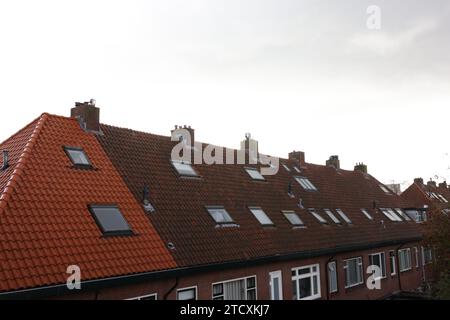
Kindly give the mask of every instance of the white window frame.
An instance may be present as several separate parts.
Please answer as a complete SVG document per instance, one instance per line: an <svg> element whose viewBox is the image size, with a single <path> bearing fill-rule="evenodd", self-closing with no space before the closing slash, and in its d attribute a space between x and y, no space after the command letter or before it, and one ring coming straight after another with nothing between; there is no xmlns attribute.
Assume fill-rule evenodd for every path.
<svg viewBox="0 0 450 320"><path fill-rule="evenodd" d="M291 210L283 210L282 213L285 218L293 227L297 227L304 228L306 227L303 221L300 217L295 211ZM289 215L294 215L298 218L301 223L299 224L295 224L286 216Z"/></svg>
<svg viewBox="0 0 450 320"><path fill-rule="evenodd" d="M366 217L367 218L370 220L373 220L374 219L372 215L367 211L367 209L362 208L361 211Z"/></svg>
<svg viewBox="0 0 450 320"><path fill-rule="evenodd" d="M399 271L400 273L405 272L412 270L412 264L411 249L409 248L404 248L406 249L402 249L398 250L399 269ZM402 267L402 254L403 256L406 252L406 260L409 260L409 266L407 266L407 268Z"/></svg>
<svg viewBox="0 0 450 320"><path fill-rule="evenodd" d="M327 265L328 278L328 282L330 293L337 293L339 290L339 285L337 270L337 262L335 261L330 261ZM329 275L334 271L330 269L330 265L334 265L334 270L335 278L334 276L335 282L335 289L332 289L333 285L332 284L332 277Z"/></svg>
<svg viewBox="0 0 450 320"><path fill-rule="evenodd" d="M336 224L340 225L342 224L340 220L335 216L331 209L324 209L325 214Z"/></svg>
<svg viewBox="0 0 450 320"><path fill-rule="evenodd" d="M217 225L236 225L235 221L234 220L224 206L205 206L206 209L209 215ZM218 222L211 213L210 209L211 210L223 210L228 218L232 220L229 221L224 221Z"/></svg>
<svg viewBox="0 0 450 320"><path fill-rule="evenodd" d="M189 161L183 161L175 160L171 160L171 163L174 168L179 176L184 177L197 177L199 176L197 172L192 165L193 164ZM180 172L176 165L177 164L179 164L189 166L192 171L193 172L188 173L184 172L185 173Z"/></svg>
<svg viewBox="0 0 450 320"><path fill-rule="evenodd" d="M255 207L251 206L253 207L248 207L250 211L257 221L263 226L273 226L275 225L272 220L267 214L261 207ZM263 223L256 214L255 214L253 210L254 210L263 214L263 216L270 222L266 223Z"/></svg>
<svg viewBox="0 0 450 320"><path fill-rule="evenodd" d="M387 271L386 260L386 256L385 252L376 252L378 253L373 253L369 254L369 264L371 264L371 257L375 256L379 256L380 258L380 262L383 263L384 267L384 275L382 274L380 278L374 280L383 279L387 278ZM384 259L381 259L381 257L382 255ZM383 268L381 271L383 272Z"/></svg>
<svg viewBox="0 0 450 320"><path fill-rule="evenodd" d="M411 218L400 208L395 208L394 211L405 220L407 221L411 221Z"/></svg>
<svg viewBox="0 0 450 320"><path fill-rule="evenodd" d="M381 212L390 220L394 222L399 222L404 221L399 217L398 217L396 213L395 213L393 209L389 208L380 208Z"/></svg>
<svg viewBox="0 0 450 320"><path fill-rule="evenodd" d="M390 272L391 276L395 276L397 273L397 267L396 254L394 250L390 250L389 253L389 258Z"/></svg>
<svg viewBox="0 0 450 320"><path fill-rule="evenodd" d="M234 282L242 280L244 280L245 286L245 299L243 300L249 301L251 300L247 300L248 292L249 290L255 290L255 302L258 298L258 286L257 277L256 275L252 275L250 276L236 278L223 281L216 282L211 284L211 295L212 299L217 298L223 296L223 300L225 300L225 286L223 286L227 283ZM214 286L216 285L222 285L222 295L218 295L214 296ZM247 286L247 280L251 278L255 278L255 288L251 288L249 289Z"/></svg>
<svg viewBox="0 0 450 320"><path fill-rule="evenodd" d="M135 297L127 299L125 300L142 300L146 298L153 297L155 297L155 300L158 300L158 294L156 293L151 293L153 294L149 294Z"/></svg>
<svg viewBox="0 0 450 320"><path fill-rule="evenodd" d="M419 268L420 263L419 262L419 250L417 246L414 247L415 261L415 267L418 268Z"/></svg>
<svg viewBox="0 0 450 320"><path fill-rule="evenodd" d="M283 300L283 290L282 271L280 270L276 271L274 271L269 273L270 279L270 284L269 282L271 295L271 300L275 300L275 293L273 283L274 279L279 279L279 286L278 290L279 300Z"/></svg>
<svg viewBox="0 0 450 320"><path fill-rule="evenodd" d="M297 300L315 300L321 298L321 286L320 269L320 265L318 264L312 264L314 265L309 265L300 267L292 268L291 271L291 275L295 270L296 274L296 275L291 277L292 282L296 281L295 282L297 295ZM301 299L299 298L300 294L300 288L299 284L301 279L305 279L306 278L310 278L311 280L311 285L312 295ZM314 294L313 289L314 291L314 286L312 282L314 278L315 275L317 278L317 294ZM310 268L310 272L306 274L302 274L300 275L299 276L298 271L302 269L307 269L305 268ZM315 268L316 266L316 272L312 271L314 266Z"/></svg>
<svg viewBox="0 0 450 320"><path fill-rule="evenodd" d="M186 291L194 289L195 291L195 300L199 299L198 298L198 287L196 286L192 286L190 287L186 287L178 289L177 288L176 297L178 301L179 299L178 300L179 294L179 292L184 291ZM182 301L184 300L179 300Z"/></svg>
<svg viewBox="0 0 450 320"><path fill-rule="evenodd" d="M352 224L352 222L350 218L346 215L342 209L337 209L335 210L338 215L348 224Z"/></svg>
<svg viewBox="0 0 450 320"><path fill-rule="evenodd" d="M344 262L345 282L345 289L350 288L358 286L364 283L364 276L363 263L363 259L360 255L359 257L349 258L351 259L345 259ZM348 279L347 274L348 264L346 264L350 261L354 261L352 260L358 260L357 264L358 268L360 271L361 281L357 283L352 284L348 284Z"/></svg>
<svg viewBox="0 0 450 320"><path fill-rule="evenodd" d="M315 186L309 179L309 178L302 176L295 176L294 178L302 187L305 191L318 191L318 190Z"/></svg>
<svg viewBox="0 0 450 320"><path fill-rule="evenodd" d="M264 181L266 180L259 170L258 168L249 167L245 167L247 168L244 168L246 172L252 179L252 180L259 181ZM254 175L251 174L253 173Z"/></svg>

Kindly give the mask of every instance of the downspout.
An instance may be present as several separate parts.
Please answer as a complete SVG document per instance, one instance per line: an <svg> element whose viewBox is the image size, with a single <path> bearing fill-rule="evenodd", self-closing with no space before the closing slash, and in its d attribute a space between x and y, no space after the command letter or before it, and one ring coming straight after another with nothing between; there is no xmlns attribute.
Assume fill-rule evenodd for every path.
<svg viewBox="0 0 450 320"><path fill-rule="evenodd" d="M178 285L179 281L179 277L176 277L175 279L175 283L163 297L163 300L167 300L168 296L173 292Z"/></svg>

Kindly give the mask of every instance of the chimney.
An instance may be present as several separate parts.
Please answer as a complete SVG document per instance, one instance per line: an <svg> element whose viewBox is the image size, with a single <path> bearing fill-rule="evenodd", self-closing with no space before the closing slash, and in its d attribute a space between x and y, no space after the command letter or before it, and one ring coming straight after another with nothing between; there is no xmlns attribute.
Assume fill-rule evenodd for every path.
<svg viewBox="0 0 450 320"><path fill-rule="evenodd" d="M335 168L336 169L340 169L340 164L339 157L336 155L332 155L334 156L330 156L329 160L326 161L326 166L331 166Z"/></svg>
<svg viewBox="0 0 450 320"><path fill-rule="evenodd" d="M258 141L254 139L251 138L251 134L246 132L245 136L245 140L241 141L241 150L245 150L245 155L248 155L248 163L251 164L257 164L259 159Z"/></svg>
<svg viewBox="0 0 450 320"><path fill-rule="evenodd" d="M96 133L100 132L100 109L95 106L95 101L96 100L92 99L88 102L76 102L75 107L71 109L71 117L77 119L79 122L81 127L85 130L91 132L96 132Z"/></svg>
<svg viewBox="0 0 450 320"><path fill-rule="evenodd" d="M425 184L424 183L423 178L415 178L414 181L414 183L421 185Z"/></svg>
<svg viewBox="0 0 450 320"><path fill-rule="evenodd" d="M368 172L368 166L363 163L357 163L354 168L355 173L357 171L364 173L365 174L369 173Z"/></svg>
<svg viewBox="0 0 450 320"><path fill-rule="evenodd" d="M2 170L6 170L9 166L9 152L7 150L3 150L3 162L1 170L2 168Z"/></svg>
<svg viewBox="0 0 450 320"><path fill-rule="evenodd" d="M427 182L427 186L429 187L433 187L436 188L437 186L435 181L431 180Z"/></svg>
<svg viewBox="0 0 450 320"><path fill-rule="evenodd" d="M185 126L187 125L181 126L175 125L175 130L174 128L171 132L172 137L174 134L180 136L187 140L190 146L193 147L195 143L195 130L189 126ZM185 132L189 133L189 137L185 137Z"/></svg>
<svg viewBox="0 0 450 320"><path fill-rule="evenodd" d="M445 180L444 182L440 183L439 186L440 189L447 189L448 187L447 183L446 182Z"/></svg>
<svg viewBox="0 0 450 320"><path fill-rule="evenodd" d="M293 160L298 161L298 162L300 166L304 166L306 164L305 159L305 153L301 151L294 151L290 153L289 154L288 156L289 160Z"/></svg>

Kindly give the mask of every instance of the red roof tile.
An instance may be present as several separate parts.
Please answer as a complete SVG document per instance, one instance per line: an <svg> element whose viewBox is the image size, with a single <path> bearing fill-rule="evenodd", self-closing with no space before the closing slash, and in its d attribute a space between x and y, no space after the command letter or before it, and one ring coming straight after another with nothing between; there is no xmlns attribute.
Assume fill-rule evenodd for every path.
<svg viewBox="0 0 450 320"><path fill-rule="evenodd" d="M5 171L0 171L0 258L2 262L0 272L0 292L65 283L68 275L66 271L68 266L74 264L81 268L82 280L87 280L173 268L175 263L165 244L158 235L141 206L134 198L93 134L85 133L75 119L44 114L0 145L0 149L10 150L11 166ZM125 237L103 237L88 209L87 205L94 203L116 204L137 235ZM63 146L77 146L83 148L94 165L95 170L82 170L74 168L63 150Z"/></svg>

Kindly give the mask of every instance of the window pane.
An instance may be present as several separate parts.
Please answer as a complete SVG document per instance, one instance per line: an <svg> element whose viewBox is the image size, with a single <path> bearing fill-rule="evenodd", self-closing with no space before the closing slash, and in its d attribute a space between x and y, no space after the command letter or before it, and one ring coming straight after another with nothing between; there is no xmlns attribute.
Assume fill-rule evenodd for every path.
<svg viewBox="0 0 450 320"><path fill-rule="evenodd" d="M352 224L352 222L344 212L340 209L336 209L336 211L338 214L346 223L351 224Z"/></svg>
<svg viewBox="0 0 450 320"><path fill-rule="evenodd" d="M285 212L284 215L292 225L298 225L296 226L303 225L304 225L303 221L301 220L295 212Z"/></svg>
<svg viewBox="0 0 450 320"><path fill-rule="evenodd" d="M114 233L118 232L123 233L121 232L131 233L131 230L127 222L117 207L101 206L90 206L90 211L94 216L96 221L100 227L103 233Z"/></svg>
<svg viewBox="0 0 450 320"><path fill-rule="evenodd" d="M185 163L178 161L172 161L173 165L177 171L180 175L191 176L197 176L197 174L193 168L192 167L190 163Z"/></svg>
<svg viewBox="0 0 450 320"><path fill-rule="evenodd" d="M296 181L306 190L315 191L317 191L317 189L307 178L303 177L297 177L299 176L295 177Z"/></svg>
<svg viewBox="0 0 450 320"><path fill-rule="evenodd" d="M233 222L233 220L226 210L223 208L207 208L208 211L212 218L218 223L228 223Z"/></svg>
<svg viewBox="0 0 450 320"><path fill-rule="evenodd" d="M213 294L214 296L218 295L222 295L223 293L223 284L217 284L213 286Z"/></svg>
<svg viewBox="0 0 450 320"><path fill-rule="evenodd" d="M74 165L90 165L90 162L85 153L82 149L71 148L65 147L65 149L70 159Z"/></svg>
<svg viewBox="0 0 450 320"><path fill-rule="evenodd" d="M247 278L247 289L255 288L256 286L256 278L254 277L249 277L251 278Z"/></svg>
<svg viewBox="0 0 450 320"><path fill-rule="evenodd" d="M368 219L373 220L373 218L368 212L366 209L361 209L362 212Z"/></svg>
<svg viewBox="0 0 450 320"><path fill-rule="evenodd" d="M299 280L300 292L300 299L311 296L312 295L311 278L309 277L307 278L301 279Z"/></svg>
<svg viewBox="0 0 450 320"><path fill-rule="evenodd" d="M252 179L257 180L265 180L264 176L260 173L258 169L252 168L245 168L246 172L249 174Z"/></svg>
<svg viewBox="0 0 450 320"><path fill-rule="evenodd" d="M250 210L256 218L260 223L262 225L273 225L273 223L263 210L259 208L250 208Z"/></svg>
<svg viewBox="0 0 450 320"><path fill-rule="evenodd" d="M331 210L327 209L324 209L324 211L330 218L333 222L337 224L341 224L341 223L337 217L333 214Z"/></svg>
<svg viewBox="0 0 450 320"><path fill-rule="evenodd" d="M337 277L336 262L330 262L328 265L328 272L329 282L330 292L336 292L337 290Z"/></svg>
<svg viewBox="0 0 450 320"><path fill-rule="evenodd" d="M299 298L297 292L297 281L293 280L295 281L292 281L293 291L293 300L298 300Z"/></svg>
<svg viewBox="0 0 450 320"><path fill-rule="evenodd" d="M327 221L321 216L313 209L309 209L309 211L320 223L327 224Z"/></svg>
<svg viewBox="0 0 450 320"><path fill-rule="evenodd" d="M196 289L192 288L194 289L190 289L178 291L177 298L179 300L195 300L196 293Z"/></svg>

